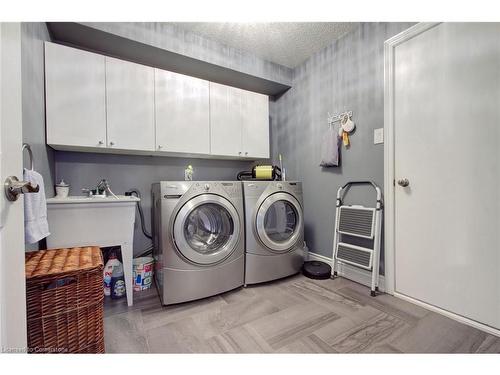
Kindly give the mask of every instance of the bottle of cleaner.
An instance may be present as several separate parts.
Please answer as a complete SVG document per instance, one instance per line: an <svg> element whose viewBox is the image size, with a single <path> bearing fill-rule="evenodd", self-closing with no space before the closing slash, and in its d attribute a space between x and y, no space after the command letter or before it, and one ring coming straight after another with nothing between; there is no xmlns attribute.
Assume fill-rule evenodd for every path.
<svg viewBox="0 0 500 375"><path fill-rule="evenodd" d="M110 289L111 289L111 299L118 299L124 296L126 292L126 288L125 284L123 268L121 262L119 265L113 268L113 270Z"/></svg>
<svg viewBox="0 0 500 375"><path fill-rule="evenodd" d="M193 167L191 165L187 165L189 166L185 169L185 181L192 181L193 177L193 173L194 171Z"/></svg>
<svg viewBox="0 0 500 375"><path fill-rule="evenodd" d="M115 252L111 252L110 255L109 259L106 264L103 271L104 287L104 295L106 296L110 296L111 294L111 281L114 268L121 264L121 263L117 258Z"/></svg>

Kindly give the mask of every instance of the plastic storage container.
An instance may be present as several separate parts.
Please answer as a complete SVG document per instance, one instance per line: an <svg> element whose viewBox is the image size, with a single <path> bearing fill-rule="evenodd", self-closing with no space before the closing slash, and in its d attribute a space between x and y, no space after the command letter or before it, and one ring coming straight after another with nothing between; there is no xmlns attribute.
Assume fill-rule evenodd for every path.
<svg viewBox="0 0 500 375"><path fill-rule="evenodd" d="M141 257L133 259L133 278L134 276L133 285L133 290L138 291L145 290L150 288L152 283L154 259L151 257Z"/></svg>

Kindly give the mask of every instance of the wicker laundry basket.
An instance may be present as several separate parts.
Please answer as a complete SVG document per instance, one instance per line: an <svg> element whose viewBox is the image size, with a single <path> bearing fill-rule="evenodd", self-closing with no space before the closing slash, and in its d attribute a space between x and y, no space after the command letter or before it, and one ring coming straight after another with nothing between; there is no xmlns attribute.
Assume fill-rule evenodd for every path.
<svg viewBox="0 0 500 375"><path fill-rule="evenodd" d="M28 329L28 349L30 353L104 353L103 310L103 261L100 247L80 247L67 249L44 250L27 253L26 258L27 323Z"/></svg>

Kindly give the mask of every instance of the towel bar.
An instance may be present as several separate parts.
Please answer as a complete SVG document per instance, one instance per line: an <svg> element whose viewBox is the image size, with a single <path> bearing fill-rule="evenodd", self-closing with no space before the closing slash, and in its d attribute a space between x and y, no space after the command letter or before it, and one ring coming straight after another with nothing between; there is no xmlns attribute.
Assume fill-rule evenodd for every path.
<svg viewBox="0 0 500 375"><path fill-rule="evenodd" d="M30 145L26 143L23 143L22 148L22 152L24 152L24 150L27 150L29 155L30 163L30 169L33 170L34 170L34 163L33 154Z"/></svg>

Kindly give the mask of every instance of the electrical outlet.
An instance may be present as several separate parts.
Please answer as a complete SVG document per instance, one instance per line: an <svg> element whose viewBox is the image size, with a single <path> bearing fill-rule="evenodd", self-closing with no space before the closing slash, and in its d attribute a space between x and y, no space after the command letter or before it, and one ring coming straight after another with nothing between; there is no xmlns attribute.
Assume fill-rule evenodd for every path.
<svg viewBox="0 0 500 375"><path fill-rule="evenodd" d="M384 128L376 128L378 129L374 129L374 144L380 144L384 143Z"/></svg>

